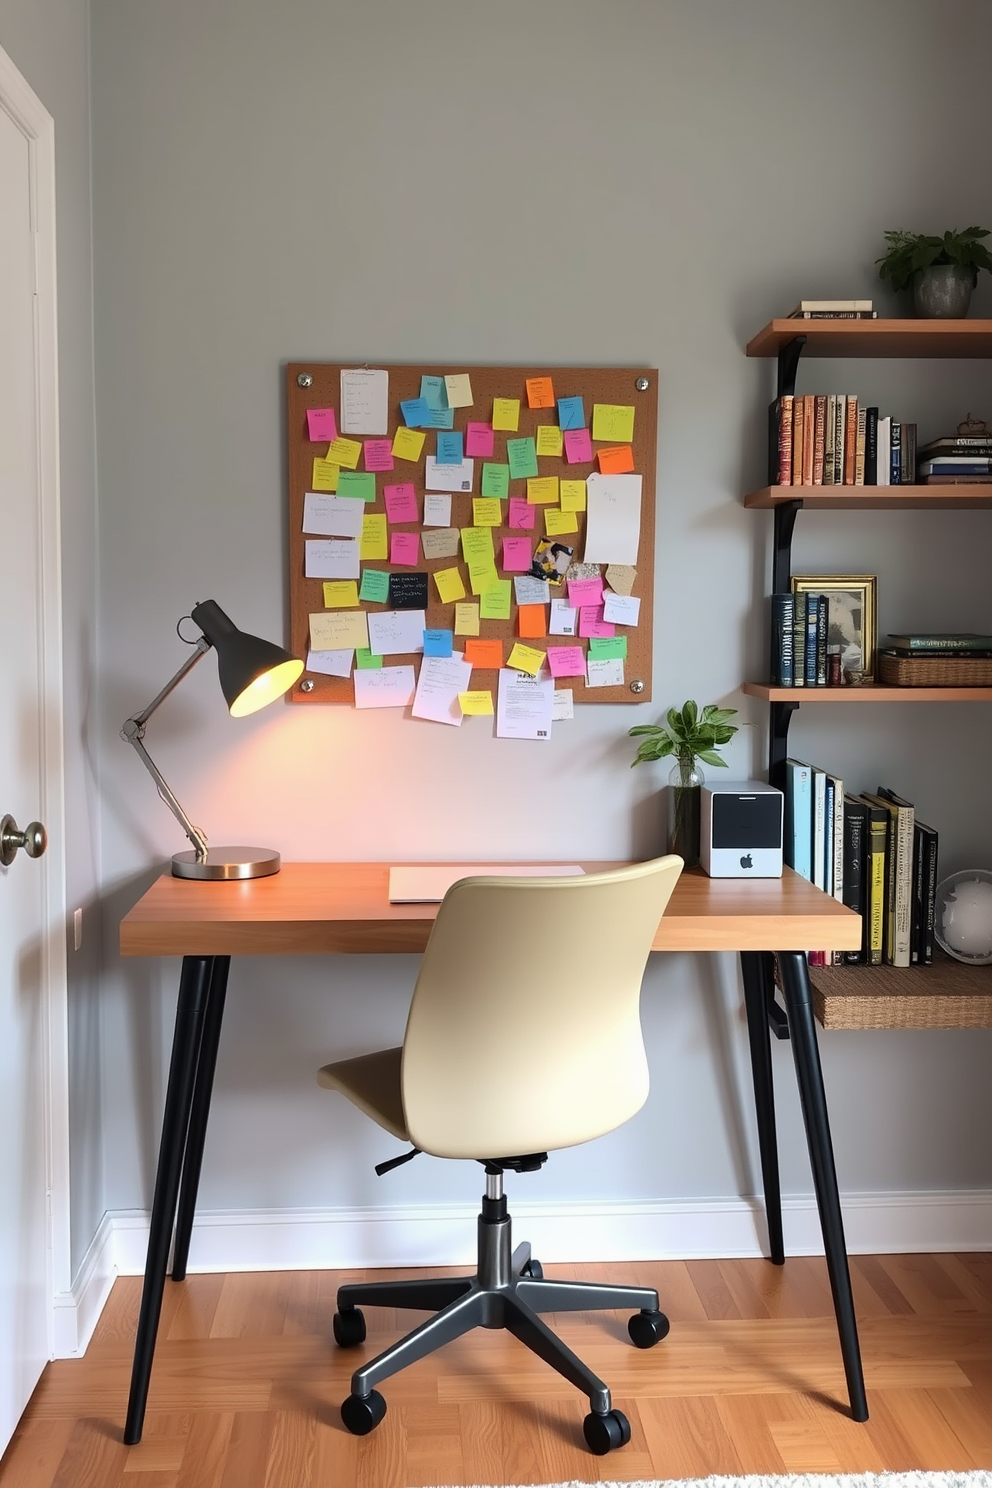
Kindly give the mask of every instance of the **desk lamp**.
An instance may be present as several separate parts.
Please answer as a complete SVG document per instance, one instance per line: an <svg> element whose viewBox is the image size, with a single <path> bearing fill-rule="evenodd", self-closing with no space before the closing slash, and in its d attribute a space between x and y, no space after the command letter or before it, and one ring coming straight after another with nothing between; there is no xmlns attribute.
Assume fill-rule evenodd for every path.
<svg viewBox="0 0 992 1488"><path fill-rule="evenodd" d="M208 847L205 835L193 825L146 750L143 742L148 719L211 647L217 651L219 681L232 716L243 718L284 694L304 670L304 664L277 645L240 631L212 599L196 604L189 617L202 631L189 658L145 709L124 721L120 736L134 747L156 784L159 796L175 815L194 848L172 856L172 874L181 878L218 880L247 879L278 873L281 855L273 850L240 846Z"/></svg>

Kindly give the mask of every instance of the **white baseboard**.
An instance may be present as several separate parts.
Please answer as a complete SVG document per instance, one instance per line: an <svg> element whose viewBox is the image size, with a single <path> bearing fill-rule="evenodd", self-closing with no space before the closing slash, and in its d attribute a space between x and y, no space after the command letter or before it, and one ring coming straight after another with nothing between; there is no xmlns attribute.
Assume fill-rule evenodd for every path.
<svg viewBox="0 0 992 1488"><path fill-rule="evenodd" d="M194 1225L189 1264L190 1273L370 1267L465 1265L474 1262L476 1206L437 1205L412 1208L250 1211L199 1214ZM559 1262L758 1257L767 1252L762 1202L737 1199L724 1201L620 1202L549 1204L517 1202L512 1205L516 1235L530 1240L542 1261ZM854 1194L841 1197L847 1244L851 1255L992 1250L992 1191ZM116 1275L141 1275L148 1241L148 1214L136 1210L106 1214L71 1293L57 1302L59 1358L82 1352ZM796 1255L823 1254L817 1209L811 1196L783 1200L786 1253Z"/></svg>

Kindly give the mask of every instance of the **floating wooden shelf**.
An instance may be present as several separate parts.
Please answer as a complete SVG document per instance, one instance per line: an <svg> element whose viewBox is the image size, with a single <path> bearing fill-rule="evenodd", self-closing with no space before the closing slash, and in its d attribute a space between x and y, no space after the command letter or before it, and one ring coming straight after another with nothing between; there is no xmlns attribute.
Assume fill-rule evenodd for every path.
<svg viewBox="0 0 992 1488"><path fill-rule="evenodd" d="M939 954L929 967L851 966L810 969L815 1015L825 1030L854 1029L959 1029L992 1027L992 966L973 967Z"/></svg>
<svg viewBox="0 0 992 1488"><path fill-rule="evenodd" d="M945 485L903 485L886 487L866 486L767 486L744 496L744 506L753 509L773 509L798 500L806 510L845 510L850 511L876 509L893 510L966 510L992 507L992 481L988 482Z"/></svg>
<svg viewBox="0 0 992 1488"><path fill-rule="evenodd" d="M748 344L745 353L750 357L773 357L798 336L806 337L802 357L954 358L992 358L992 320L919 320L915 319L841 320L808 320L783 318L770 321Z"/></svg>
<svg viewBox="0 0 992 1488"><path fill-rule="evenodd" d="M870 685L833 687L819 686L795 688L748 682L742 685L743 693L772 703L792 702L797 704L818 703L829 704L939 702L969 702L992 701L992 687L906 687L877 684Z"/></svg>

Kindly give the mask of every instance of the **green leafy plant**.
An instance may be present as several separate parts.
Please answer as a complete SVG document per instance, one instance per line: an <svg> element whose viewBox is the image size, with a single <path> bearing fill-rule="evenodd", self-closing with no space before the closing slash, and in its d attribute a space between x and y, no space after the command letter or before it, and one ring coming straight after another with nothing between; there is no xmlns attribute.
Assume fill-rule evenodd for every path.
<svg viewBox="0 0 992 1488"><path fill-rule="evenodd" d="M673 756L679 766L683 783L687 783L697 759L708 764L726 768L727 764L716 750L728 742L739 729L727 721L738 713L736 709L723 709L708 704L700 711L695 701L687 700L680 710L673 708L667 712L667 724L639 725L628 730L631 737L642 736L632 766Z"/></svg>
<svg viewBox="0 0 992 1488"><path fill-rule="evenodd" d="M893 289L899 291L908 287L916 273L938 265L952 265L971 271L973 287L977 282L978 272L983 269L992 272L992 255L981 240L991 235L989 230L974 226L959 231L947 231L942 236L910 233L903 231L887 231L883 234L888 245L885 254L878 259L880 278L890 281Z"/></svg>

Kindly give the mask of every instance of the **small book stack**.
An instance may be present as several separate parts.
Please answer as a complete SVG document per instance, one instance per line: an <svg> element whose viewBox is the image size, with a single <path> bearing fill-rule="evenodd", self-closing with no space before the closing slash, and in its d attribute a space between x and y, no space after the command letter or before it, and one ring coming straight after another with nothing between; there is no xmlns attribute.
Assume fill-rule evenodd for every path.
<svg viewBox="0 0 992 1488"><path fill-rule="evenodd" d="M808 319L872 319L877 318L870 299L809 299L800 301L787 318Z"/></svg>
<svg viewBox="0 0 992 1488"><path fill-rule="evenodd" d="M880 416L878 406L864 407L853 394L783 395L772 402L769 411L769 472L772 483L784 486L885 486L914 483L916 467L916 424L897 421L888 415ZM992 440L988 452L992 458Z"/></svg>
<svg viewBox="0 0 992 1488"><path fill-rule="evenodd" d="M771 595L771 632L770 679L772 687L839 686L844 684L839 648L828 647L829 603L827 595L802 592Z"/></svg>
<svg viewBox="0 0 992 1488"><path fill-rule="evenodd" d="M907 686L992 686L992 635L969 632L952 633L911 633L889 634L887 646L879 651L877 659L879 680L886 685Z"/></svg>
<svg viewBox="0 0 992 1488"><path fill-rule="evenodd" d="M992 483L992 434L984 421L969 418L959 425L956 435L942 437L931 441L919 449L919 482L926 484Z"/></svg>
<svg viewBox="0 0 992 1488"><path fill-rule="evenodd" d="M787 865L862 916L863 940L859 951L809 953L810 965L887 964L898 967L932 964L935 897L938 880L938 833L918 820L913 805L886 788L860 795L845 793L842 781L819 768L794 759L786 760L784 857Z"/></svg>

